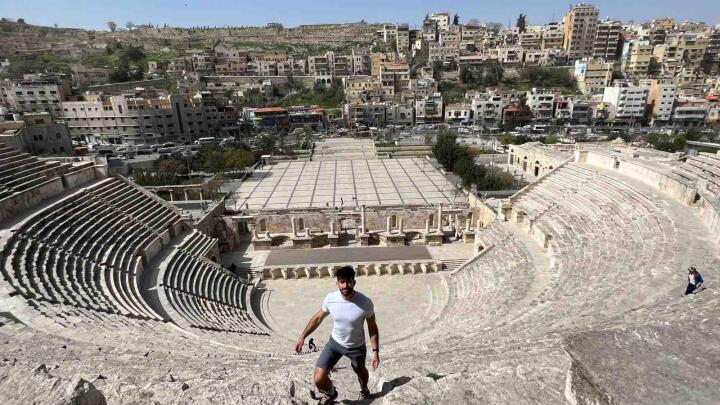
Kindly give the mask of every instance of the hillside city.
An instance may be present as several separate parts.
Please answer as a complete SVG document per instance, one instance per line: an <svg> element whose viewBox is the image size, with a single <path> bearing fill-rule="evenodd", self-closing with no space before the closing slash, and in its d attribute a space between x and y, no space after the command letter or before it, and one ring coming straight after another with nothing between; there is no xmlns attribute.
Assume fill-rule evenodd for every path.
<svg viewBox="0 0 720 405"><path fill-rule="evenodd" d="M383 404L714 404L720 394L720 289L720 106L720 6L704 21L685 21L648 6L645 22L607 18L597 5L581 3L556 10L557 22L521 13L505 24L431 9L421 21L311 24L288 27L272 20L261 26L181 26L109 20L101 30L37 25L24 18L0 18L0 404Z"/></svg>

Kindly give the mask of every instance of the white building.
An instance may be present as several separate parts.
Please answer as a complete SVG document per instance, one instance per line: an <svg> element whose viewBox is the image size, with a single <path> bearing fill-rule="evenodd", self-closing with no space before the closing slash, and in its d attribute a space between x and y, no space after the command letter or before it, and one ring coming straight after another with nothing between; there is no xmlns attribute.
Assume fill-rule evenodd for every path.
<svg viewBox="0 0 720 405"><path fill-rule="evenodd" d="M472 113L472 108L470 104L449 104L445 109L445 122L455 124L460 124L462 125L471 123Z"/></svg>
<svg viewBox="0 0 720 405"><path fill-rule="evenodd" d="M441 93L435 93L434 95L416 100L414 104L415 109L416 123L428 123L441 122L444 116L443 113L443 99Z"/></svg>
<svg viewBox="0 0 720 405"><path fill-rule="evenodd" d="M649 91L648 87L638 87L630 85L626 83L616 83L615 86L605 88L602 101L606 105L610 112L610 116L617 120L627 120L633 122L643 119Z"/></svg>
<svg viewBox="0 0 720 405"><path fill-rule="evenodd" d="M542 120L547 120L553 118L553 109L555 97L554 93L550 91L540 90L540 91L534 88L526 92L526 103L532 112L535 119Z"/></svg>
<svg viewBox="0 0 720 405"><path fill-rule="evenodd" d="M471 107L473 111L473 119L475 124L478 125L495 126L502 122L503 104L502 96L491 92L486 93L476 94L471 101Z"/></svg>

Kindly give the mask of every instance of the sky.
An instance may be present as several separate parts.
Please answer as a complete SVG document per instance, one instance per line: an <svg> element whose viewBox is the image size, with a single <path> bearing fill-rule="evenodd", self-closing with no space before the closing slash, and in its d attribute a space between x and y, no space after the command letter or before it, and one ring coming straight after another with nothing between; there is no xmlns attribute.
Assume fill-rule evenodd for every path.
<svg viewBox="0 0 720 405"><path fill-rule="evenodd" d="M529 24L540 24L551 21L560 21L570 5L569 1L547 0L520 0L506 1L462 0L428 1L420 0L318 0L301 1L295 0L251 1L237 0L0 0L0 17L13 18L24 18L28 24L95 29L107 29L106 21L114 21L122 28L128 20L138 24L168 24L172 26L260 26L270 22L279 22L288 28L302 24L356 22L362 20L369 22L408 23L412 26L419 26L427 12L444 11L459 15L462 23L474 18L484 22L514 23L520 13L526 14ZM720 0L605 0L592 2L599 8L601 17L610 17L626 21L648 21L653 18L669 16L681 21L702 21L712 25L720 23Z"/></svg>

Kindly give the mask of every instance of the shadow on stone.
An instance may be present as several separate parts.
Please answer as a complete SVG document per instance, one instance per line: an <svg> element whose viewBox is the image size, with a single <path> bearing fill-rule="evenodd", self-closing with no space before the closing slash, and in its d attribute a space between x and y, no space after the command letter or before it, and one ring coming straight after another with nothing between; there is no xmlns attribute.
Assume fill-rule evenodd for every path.
<svg viewBox="0 0 720 405"><path fill-rule="evenodd" d="M389 393L396 388L408 383L412 378L405 376L399 377L389 381L384 382L382 386L381 391L376 393L372 393L370 399L366 400L348 400L341 402L344 404L357 405L361 405L372 404L376 400L381 398L385 396Z"/></svg>

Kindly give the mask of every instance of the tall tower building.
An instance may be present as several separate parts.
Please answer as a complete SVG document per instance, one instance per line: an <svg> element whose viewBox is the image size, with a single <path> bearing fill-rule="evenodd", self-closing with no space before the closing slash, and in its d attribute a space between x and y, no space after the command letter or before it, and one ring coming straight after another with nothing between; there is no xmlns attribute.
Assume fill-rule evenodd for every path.
<svg viewBox="0 0 720 405"><path fill-rule="evenodd" d="M573 7L564 17L564 48L570 60L593 56L597 30L599 11L593 5L581 3Z"/></svg>
<svg viewBox="0 0 720 405"><path fill-rule="evenodd" d="M596 37L594 47L594 57L608 60L612 60L616 59L619 49L622 25L620 21L609 20L605 20L598 23Z"/></svg>

